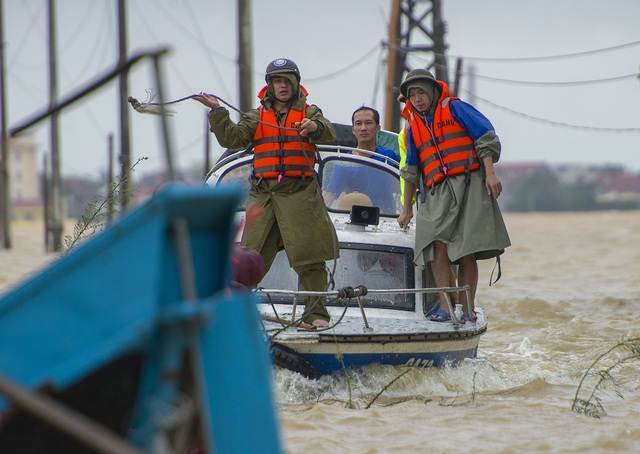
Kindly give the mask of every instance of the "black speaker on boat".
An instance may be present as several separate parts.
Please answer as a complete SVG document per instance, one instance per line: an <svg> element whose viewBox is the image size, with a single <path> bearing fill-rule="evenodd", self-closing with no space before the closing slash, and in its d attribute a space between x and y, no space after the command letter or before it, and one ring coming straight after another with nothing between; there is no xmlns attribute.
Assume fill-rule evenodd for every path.
<svg viewBox="0 0 640 454"><path fill-rule="evenodd" d="M365 206L353 205L351 209L350 216L350 220L352 224L359 225L379 225L379 217L380 209L379 207Z"/></svg>

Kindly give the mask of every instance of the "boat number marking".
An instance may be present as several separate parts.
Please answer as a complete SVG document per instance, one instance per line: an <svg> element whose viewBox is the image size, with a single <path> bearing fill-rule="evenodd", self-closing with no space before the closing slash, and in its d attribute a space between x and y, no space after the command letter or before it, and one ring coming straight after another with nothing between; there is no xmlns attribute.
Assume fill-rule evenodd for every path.
<svg viewBox="0 0 640 454"><path fill-rule="evenodd" d="M433 360L430 360L418 358L411 358L404 364L407 366L426 368L431 367L433 366L434 362Z"/></svg>

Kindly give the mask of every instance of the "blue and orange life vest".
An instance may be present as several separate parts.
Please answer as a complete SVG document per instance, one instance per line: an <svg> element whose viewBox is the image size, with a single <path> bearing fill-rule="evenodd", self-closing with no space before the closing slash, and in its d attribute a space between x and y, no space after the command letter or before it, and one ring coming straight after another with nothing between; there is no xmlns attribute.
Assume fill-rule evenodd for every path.
<svg viewBox="0 0 640 454"><path fill-rule="evenodd" d="M426 124L412 109L412 107L408 101L403 112L411 126L413 140L418 152L420 165L426 186L431 188L442 181L449 175L469 174L469 172L480 169L480 162L471 137L466 130L453 116L450 109L450 101L460 99L453 97L448 97L440 100L441 106L436 110L432 124Z"/></svg>
<svg viewBox="0 0 640 454"><path fill-rule="evenodd" d="M309 177L313 175L316 147L310 143L309 138L300 136L295 129L298 123L306 117L306 105L300 110L290 109L284 125L280 125L272 108L266 110L262 105L259 109L260 115L260 121L254 135L254 158L253 163L255 178L278 178L282 176L291 177Z"/></svg>

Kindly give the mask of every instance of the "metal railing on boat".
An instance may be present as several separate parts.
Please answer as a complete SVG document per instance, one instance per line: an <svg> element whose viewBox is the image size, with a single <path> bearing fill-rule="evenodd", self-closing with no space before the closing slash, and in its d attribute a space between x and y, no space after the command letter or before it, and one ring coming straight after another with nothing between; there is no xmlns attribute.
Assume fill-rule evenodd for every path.
<svg viewBox="0 0 640 454"><path fill-rule="evenodd" d="M468 313L471 314L473 310L470 303L470 287L467 285L456 287L405 288L397 289L369 289L364 286L360 285L353 287L344 287L338 290L324 291L307 291L301 290L297 291L278 289L269 289L259 288L255 290L256 293L270 295L288 295L293 297L293 303L292 318L296 321L296 312L299 297L314 296L318 297L337 298L345 298L349 299L356 298L365 324L365 330L371 330L366 317L364 306L362 302L362 297L369 294L428 294L441 293L444 297L446 303L454 326L461 325L461 320L455 313L451 300L450 294L453 293L465 292L467 308Z"/></svg>

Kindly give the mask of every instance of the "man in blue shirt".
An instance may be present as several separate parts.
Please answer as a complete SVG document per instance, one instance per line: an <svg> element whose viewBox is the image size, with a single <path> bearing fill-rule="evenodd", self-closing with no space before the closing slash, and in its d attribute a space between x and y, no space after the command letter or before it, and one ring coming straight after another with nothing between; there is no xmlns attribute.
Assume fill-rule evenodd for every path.
<svg viewBox="0 0 640 454"><path fill-rule="evenodd" d="M379 206L382 213L397 214L397 208L394 196L394 190L386 184L387 176L384 171L364 166L356 168L353 164L349 165L337 162L324 192L325 203L330 206L341 193L359 192L368 196L374 206ZM352 112L352 131L357 140L357 149L352 150L349 154L368 157L381 162L387 162L397 169L399 158L393 150L377 146L376 137L381 128L379 112L372 108L363 106ZM388 174L389 181L392 185L395 178Z"/></svg>
<svg viewBox="0 0 640 454"><path fill-rule="evenodd" d="M371 157L376 160L384 162L384 158L365 152L372 151L385 156L395 161L390 163L395 167L398 167L399 156L393 150L377 146L376 138L381 129L379 112L371 107L363 106L354 111L352 115L352 131L357 140L357 146L358 150L353 150L352 154Z"/></svg>

